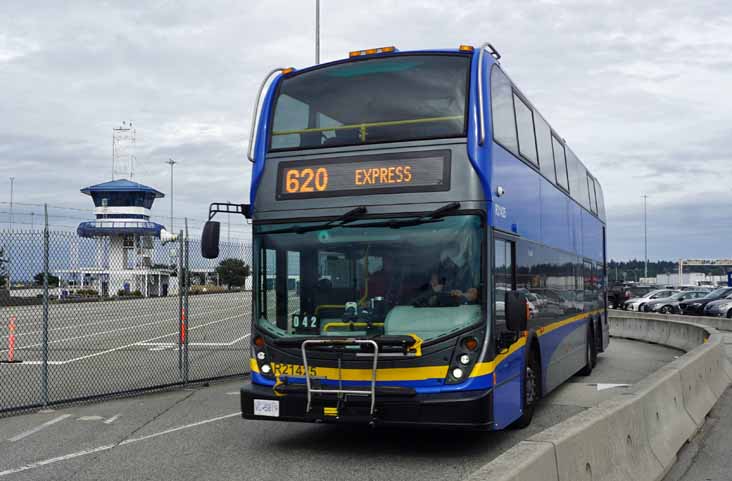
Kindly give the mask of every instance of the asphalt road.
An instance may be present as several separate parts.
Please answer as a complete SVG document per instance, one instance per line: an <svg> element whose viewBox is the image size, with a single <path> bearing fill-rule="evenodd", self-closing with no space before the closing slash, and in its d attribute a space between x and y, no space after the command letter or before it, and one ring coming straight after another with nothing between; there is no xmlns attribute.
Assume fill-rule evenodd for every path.
<svg viewBox="0 0 732 481"><path fill-rule="evenodd" d="M56 401L144 388L180 382L183 376L179 361L179 306L177 297L168 297L108 302L53 304L49 306L48 356L49 362L49 401ZM189 380L241 374L247 369L251 309L248 292L190 296L187 318ZM0 307L0 360L7 360L9 344L8 320L14 315L16 324L15 359L24 361L18 364L0 364L0 411L39 402L41 398L42 306Z"/></svg>
<svg viewBox="0 0 732 481"><path fill-rule="evenodd" d="M532 425L527 429L488 433L431 431L389 430L242 420L239 415L238 389L242 381L230 381L193 388L0 419L0 480L150 480L173 479L184 481L239 479L260 481L289 479L316 480L460 480L518 442L603 400L620 394L626 388L614 384L636 382L682 353L666 347L613 338L609 351L601 356L592 377L575 377L541 402Z"/></svg>

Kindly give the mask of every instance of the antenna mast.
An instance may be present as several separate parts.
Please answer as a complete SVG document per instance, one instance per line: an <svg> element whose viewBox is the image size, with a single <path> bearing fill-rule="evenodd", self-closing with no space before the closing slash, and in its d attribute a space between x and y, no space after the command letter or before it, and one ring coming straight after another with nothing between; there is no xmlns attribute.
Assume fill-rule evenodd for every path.
<svg viewBox="0 0 732 481"><path fill-rule="evenodd" d="M113 128L113 161L112 180L120 178L126 178L130 180L134 179L135 163L136 131L133 127L132 122L123 121L121 127Z"/></svg>

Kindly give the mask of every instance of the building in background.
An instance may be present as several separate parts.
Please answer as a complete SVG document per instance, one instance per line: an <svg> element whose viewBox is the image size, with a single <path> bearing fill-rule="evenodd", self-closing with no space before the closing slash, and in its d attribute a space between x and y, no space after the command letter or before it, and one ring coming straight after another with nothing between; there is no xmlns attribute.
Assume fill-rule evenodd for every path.
<svg viewBox="0 0 732 481"><path fill-rule="evenodd" d="M95 290L102 296L131 294L139 292L142 296L165 296L170 294L175 268L162 268L153 266L154 240L168 242L175 239L174 235L166 231L163 225L150 221L150 211L155 200L165 195L154 188L125 179L119 179L83 188L81 192L91 197L94 203L95 220L80 223L76 231L80 237L97 239L96 265L86 266L60 272L68 285Z"/></svg>

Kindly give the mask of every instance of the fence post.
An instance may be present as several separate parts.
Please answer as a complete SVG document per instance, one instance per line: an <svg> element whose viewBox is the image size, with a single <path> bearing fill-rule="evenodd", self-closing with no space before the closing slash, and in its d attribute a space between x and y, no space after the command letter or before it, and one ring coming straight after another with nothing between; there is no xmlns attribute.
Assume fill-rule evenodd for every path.
<svg viewBox="0 0 732 481"><path fill-rule="evenodd" d="M186 216L184 220L185 232L184 245L185 267L185 288L183 301L185 317L184 322L185 335L183 347L184 351L184 383L187 383L189 378L189 373L188 328L190 321L189 303L190 273L189 250L189 243L188 220Z"/></svg>
<svg viewBox="0 0 732 481"><path fill-rule="evenodd" d="M43 243L43 316L42 339L42 402L45 407L48 403L48 334L49 312L49 294L48 289L49 267L49 239L48 216L47 204L44 204L44 220Z"/></svg>
<svg viewBox="0 0 732 481"><path fill-rule="evenodd" d="M180 230L178 237L178 255L177 259L178 279L178 325L179 329L178 348L178 356L179 376L182 382L184 380L183 367L183 345L185 333L184 332L184 309L183 299L184 279L185 274L183 269L184 263L183 255L184 251L183 245L183 230Z"/></svg>

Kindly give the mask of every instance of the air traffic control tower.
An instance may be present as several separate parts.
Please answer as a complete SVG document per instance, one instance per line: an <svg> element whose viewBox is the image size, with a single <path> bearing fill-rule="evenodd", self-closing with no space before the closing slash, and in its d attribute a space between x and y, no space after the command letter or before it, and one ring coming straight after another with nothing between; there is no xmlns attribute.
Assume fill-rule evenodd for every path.
<svg viewBox="0 0 732 481"><path fill-rule="evenodd" d="M164 197L164 194L151 187L125 179L119 179L83 188L81 192L91 197L94 203L96 220L81 223L76 230L80 237L98 239L97 267L85 269L80 273L86 284L95 288L104 296L138 291L144 296L163 296L168 294L170 279L172 270L153 268L153 239L157 238L166 243L176 237L167 232L163 226L150 220L150 211L155 199Z"/></svg>

